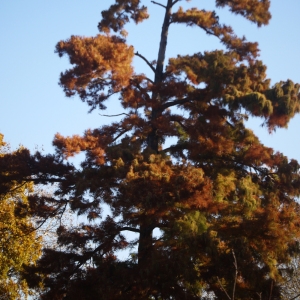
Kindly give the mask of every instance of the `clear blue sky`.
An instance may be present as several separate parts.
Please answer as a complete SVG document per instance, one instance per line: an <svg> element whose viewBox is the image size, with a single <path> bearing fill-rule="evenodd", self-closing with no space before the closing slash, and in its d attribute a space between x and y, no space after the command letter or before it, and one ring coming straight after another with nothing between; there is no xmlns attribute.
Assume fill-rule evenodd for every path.
<svg viewBox="0 0 300 300"><path fill-rule="evenodd" d="M21 0L6 1L2 0L0 4L0 34L1 38L0 57L0 102L1 106L0 131L13 148L21 144L32 150L36 147L45 149L45 153L54 152L51 145L54 134L59 131L62 135L82 134L85 129L99 127L113 119L101 117L98 111L87 115L88 107L77 98L65 98L61 88L57 84L60 73L69 66L66 58L60 59L54 52L55 45L59 40L66 39L72 35L92 36L98 33L97 26L101 16L100 12L114 1L102 0L31 0L27 1ZM272 83L282 80L290 79L300 83L300 61L299 57L300 45L299 33L300 29L300 0L273 0L271 10L273 17L269 26L259 28L240 17L235 16L223 11L220 21L232 26L240 36L245 35L249 41L258 41L261 49L261 58L268 67L268 77L272 79ZM140 26L130 25L128 41L142 54L150 60L156 59L162 20L162 8L146 0L152 18ZM187 28L183 26L175 26L170 29L167 57L221 48L215 38L207 36L197 28ZM289 157L300 160L299 148L300 116L290 122L288 130L282 129L271 135L258 126L261 120L252 120L250 124L263 142L277 150L281 151ZM181 5L196 6L206 2L206 9L210 8L214 1L204 1L194 0L188 3L182 0ZM144 73L148 72L147 66L136 58L135 63L136 70ZM109 112L114 112L119 109L116 101L111 103Z"/></svg>

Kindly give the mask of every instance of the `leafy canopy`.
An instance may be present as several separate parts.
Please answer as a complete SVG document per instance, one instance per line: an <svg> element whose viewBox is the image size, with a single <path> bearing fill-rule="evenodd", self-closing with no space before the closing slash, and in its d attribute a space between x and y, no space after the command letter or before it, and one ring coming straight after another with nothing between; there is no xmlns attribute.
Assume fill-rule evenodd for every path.
<svg viewBox="0 0 300 300"><path fill-rule="evenodd" d="M26 281L22 277L23 265L33 265L40 256L42 244L41 239L37 236L28 211L29 207L27 195L34 190L32 183L9 181L9 190L7 190L8 185L1 181L0 198L0 299L25 299L31 292ZM9 151L8 147L3 140L3 135L0 133L0 158L3 159L10 155L17 155L18 151L22 151L22 149L18 150L14 153ZM2 170L2 175L9 175ZM6 192L1 192L6 189Z"/></svg>
<svg viewBox="0 0 300 300"><path fill-rule="evenodd" d="M58 188L53 198L32 197L37 215L56 216L69 206L73 212L83 216L82 223L76 227L59 227L57 232L60 249L46 249L37 267L29 270L27 276L36 279L32 286L42 280L45 287L43 299L118 299L200 299L209 291L222 300L226 294L238 299L252 299L260 295L262 299L274 299L279 296L283 278L279 266L288 262L299 235L299 206L297 200L300 193L299 163L265 146L243 122L250 116L260 117L270 132L279 127L287 127L289 121L300 109L299 85L287 80L271 86L266 74L266 66L258 58L258 44L237 36L231 26L222 24L216 11L209 11L196 7L188 9L179 6L181 0L167 0L161 1L117 0L102 13L102 19L98 25L100 34L95 37L74 36L57 44L56 53L70 57L71 68L60 75L60 84L68 97L78 95L92 110L114 105L112 101L120 101L123 110L118 121L67 138L57 133L53 143L56 148L55 166L56 173L42 171L44 181L59 181ZM164 16L157 60L152 62L126 42L126 24L132 20L137 24L152 18L147 11L148 4L164 11ZM195 27L195 37L199 30L220 41L224 49L166 58L168 29L177 24ZM258 26L267 25L271 17L268 0L215 0L216 7L228 7L231 12L242 16ZM80 169L61 165L62 160L81 152L86 155ZM134 56L139 57L153 74L151 78L143 73L135 73L132 60ZM131 259L121 260L116 253L125 249L132 250ZM130 231L138 236L133 242L124 232ZM105 217L103 208L106 204L111 212ZM156 228L160 230L159 237L152 234Z"/></svg>

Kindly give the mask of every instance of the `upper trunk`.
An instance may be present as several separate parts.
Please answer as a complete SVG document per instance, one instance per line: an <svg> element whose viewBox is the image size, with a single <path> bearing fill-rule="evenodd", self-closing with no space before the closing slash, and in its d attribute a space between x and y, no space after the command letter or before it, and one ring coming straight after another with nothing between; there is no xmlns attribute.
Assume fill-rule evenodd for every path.
<svg viewBox="0 0 300 300"><path fill-rule="evenodd" d="M167 5L163 24L162 28L160 44L157 61L157 63L155 75L155 81L154 79L155 84L159 83L163 81L163 72L165 56L166 49L167 45L168 31L170 23L171 12L172 8L172 0L168 0L168 4Z"/></svg>
<svg viewBox="0 0 300 300"><path fill-rule="evenodd" d="M155 76L154 83L157 84L161 83L163 80L163 73L165 56L167 44L168 31L170 23L171 12L172 6L172 0L168 0L166 8L164 20L162 28L160 44L158 53L157 64L155 72ZM152 93L152 101L153 105L152 108L151 121L153 122L152 129L148 137L148 147L158 153L159 143L159 138L155 124L155 120L160 116L160 112L157 108L157 104L161 101L159 93Z"/></svg>

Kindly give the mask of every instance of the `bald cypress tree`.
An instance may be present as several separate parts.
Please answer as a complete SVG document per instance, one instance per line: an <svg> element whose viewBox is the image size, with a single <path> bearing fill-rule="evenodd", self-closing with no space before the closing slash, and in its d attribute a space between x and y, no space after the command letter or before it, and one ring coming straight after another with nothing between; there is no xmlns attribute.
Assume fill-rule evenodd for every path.
<svg viewBox="0 0 300 300"><path fill-rule="evenodd" d="M255 299L259 294L262 300L279 298L281 277L279 266L289 261L291 252L299 235L299 206L296 200L300 191L299 164L261 143L252 130L246 127L244 121L250 116L261 117L270 133L278 127L286 127L289 121L299 110L299 86L290 80L279 82L272 86L266 75L266 66L258 58L258 44L236 35L231 27L220 23L217 12L201 9L201 4L194 2L197 7L186 10L179 6L180 0L149 1L129 0L117 0L102 13L102 18L98 26L100 33L94 37L74 36L57 44L56 51L59 55L69 57L72 67L60 75L60 83L68 97L77 95L93 110L102 110L119 100L124 110L117 121L86 132L81 136L64 137L57 134L54 141L58 157L66 159L80 152L86 155L80 169L71 171L60 180L55 199L32 199L32 203L42 201L43 205L36 206L37 211L51 208L54 204L63 207L69 206L74 213L85 216L85 222L77 227L69 228L61 226L57 232L61 249L44 249L44 254L37 268L28 269L27 277L33 286L42 280L45 287L44 299L200 299L209 291L219 299ZM127 43L125 25L133 20L137 24L152 18L148 14L146 5L153 5L164 12L157 59L153 63ZM195 27L195 37L199 29L219 40L225 50L207 51L165 59L169 28L175 24L181 24ZM267 25L271 17L268 0L215 0L216 7L228 7L233 14L241 15L258 26ZM135 72L132 61L134 56L139 57L152 72L152 77ZM132 248L131 259L123 260L118 257L117 251ZM104 204L109 206L112 214L106 217L102 208ZM134 232L138 238L131 242L125 232ZM155 229L160 229L160 236L152 234Z"/></svg>

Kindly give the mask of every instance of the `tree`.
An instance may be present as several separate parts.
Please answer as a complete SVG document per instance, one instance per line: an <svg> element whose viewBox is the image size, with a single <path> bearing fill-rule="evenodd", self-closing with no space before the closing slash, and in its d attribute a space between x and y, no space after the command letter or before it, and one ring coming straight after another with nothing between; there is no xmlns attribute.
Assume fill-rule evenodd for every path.
<svg viewBox="0 0 300 300"><path fill-rule="evenodd" d="M41 238L36 235L29 211L29 207L27 195L33 191L33 187L32 183L28 182L17 183L15 180L8 183L1 181L0 206L0 299L25 299L30 293L27 283L22 276L23 265L33 265L40 256L42 247ZM10 152L3 140L3 135L0 134L0 155L1 159L5 159L7 155L17 155L18 151L23 151L21 149L15 152ZM9 175L1 169L1 175Z"/></svg>
<svg viewBox="0 0 300 300"><path fill-rule="evenodd" d="M140 0L117 0L104 12L98 26L100 34L94 37L74 36L57 44L56 51L60 56L68 55L72 67L60 75L60 84L68 97L77 95L92 109L105 109L117 96L124 110L119 121L85 132L83 136L64 137L59 134L55 136L56 160L60 161L81 152L85 152L86 158L79 169L67 168L52 180L60 181L54 198L32 197L31 202L38 214L50 211L52 216L69 206L74 213L84 216L82 224L76 227L59 227L57 231L60 249L45 249L37 267L27 269L26 276L32 287L42 281L46 289L42 299L201 299L206 292L213 292L218 299L225 299L224 290L233 299L278 299L283 278L279 266L289 262L291 256L289 250L296 246L299 235L299 206L296 200L300 191L299 163L263 145L251 130L245 127L244 121L250 116L261 117L270 133L279 127L286 127L290 119L299 112L300 104L299 85L289 80L280 82L271 87L266 75L266 67L258 58L258 45L236 35L231 27L220 23L216 12L197 8L187 9L178 6L180 0L151 1L151 5L165 11L157 60L152 62L126 43L125 25L132 20L139 23L149 18L146 5ZM219 40L225 49L174 57L165 62L165 57L169 27L175 24L192 26ZM216 7L228 7L231 12L244 17L258 26L267 25L270 17L268 0L216 0ZM153 73L153 78L134 72L132 61L134 56L139 57ZM130 260L119 260L117 251L137 247ZM130 241L126 235L127 231L138 234L136 241ZM105 218L102 208L106 203L112 212ZM153 230L159 228L161 235L153 236Z"/></svg>
<svg viewBox="0 0 300 300"><path fill-rule="evenodd" d="M291 260L288 264L281 266L281 270L282 274L283 275L285 280L282 283L282 294L281 299L286 300L294 300L300 297L300 284L299 263L299 245L298 245L292 250L296 251L293 256Z"/></svg>

